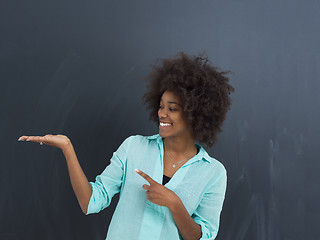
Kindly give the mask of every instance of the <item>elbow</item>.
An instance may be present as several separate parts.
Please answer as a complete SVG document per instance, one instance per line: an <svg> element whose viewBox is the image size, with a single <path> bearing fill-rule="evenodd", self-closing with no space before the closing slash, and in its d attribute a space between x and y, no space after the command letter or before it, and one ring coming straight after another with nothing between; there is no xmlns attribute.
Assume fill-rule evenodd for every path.
<svg viewBox="0 0 320 240"><path fill-rule="evenodd" d="M82 200L78 199L78 201L82 211L85 215L87 215L89 204L91 196L91 192L90 195L89 195L84 199L80 199Z"/></svg>
<svg viewBox="0 0 320 240"><path fill-rule="evenodd" d="M86 216L87 214L87 209L82 209L82 211Z"/></svg>
<svg viewBox="0 0 320 240"><path fill-rule="evenodd" d="M80 204L81 209L84 214L87 215L88 209L88 203L83 203L85 204Z"/></svg>

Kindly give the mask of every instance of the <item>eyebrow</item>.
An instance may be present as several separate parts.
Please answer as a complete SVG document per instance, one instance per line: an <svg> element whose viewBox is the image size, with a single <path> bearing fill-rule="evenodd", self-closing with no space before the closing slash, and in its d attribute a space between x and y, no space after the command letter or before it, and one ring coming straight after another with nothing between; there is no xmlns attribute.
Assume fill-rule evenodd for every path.
<svg viewBox="0 0 320 240"><path fill-rule="evenodd" d="M167 103L172 104L176 104L180 106L180 104L176 102L172 101L168 101ZM162 98L160 101L161 102L163 102Z"/></svg>

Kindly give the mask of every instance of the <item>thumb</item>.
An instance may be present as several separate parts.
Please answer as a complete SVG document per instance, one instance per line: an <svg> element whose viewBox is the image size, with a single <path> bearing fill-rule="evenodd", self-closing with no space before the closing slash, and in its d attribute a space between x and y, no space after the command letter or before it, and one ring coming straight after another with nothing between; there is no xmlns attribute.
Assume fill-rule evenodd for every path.
<svg viewBox="0 0 320 240"><path fill-rule="evenodd" d="M144 189L148 191L149 189L150 191L150 185L145 184L141 187Z"/></svg>

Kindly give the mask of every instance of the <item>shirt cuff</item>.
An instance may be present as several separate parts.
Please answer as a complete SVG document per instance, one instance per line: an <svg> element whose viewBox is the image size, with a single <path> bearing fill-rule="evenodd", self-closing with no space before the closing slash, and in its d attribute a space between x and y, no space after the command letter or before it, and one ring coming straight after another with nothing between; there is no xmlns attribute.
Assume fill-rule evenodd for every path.
<svg viewBox="0 0 320 240"><path fill-rule="evenodd" d="M93 182L89 182L89 184L90 184L92 188L92 192L88 205L86 215L89 215L90 214L99 212L100 210L97 211L94 206L95 205L94 202L94 196L95 186Z"/></svg>
<svg viewBox="0 0 320 240"><path fill-rule="evenodd" d="M193 218L195 222L201 226L202 235L200 239L201 240L214 240L216 238L217 234L217 232L207 227L204 221L200 218L197 216Z"/></svg>

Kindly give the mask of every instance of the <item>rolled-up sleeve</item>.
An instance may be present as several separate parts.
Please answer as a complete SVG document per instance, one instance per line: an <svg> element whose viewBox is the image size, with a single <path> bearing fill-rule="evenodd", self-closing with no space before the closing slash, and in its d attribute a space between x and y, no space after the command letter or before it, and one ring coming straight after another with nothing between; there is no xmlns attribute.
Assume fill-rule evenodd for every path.
<svg viewBox="0 0 320 240"><path fill-rule="evenodd" d="M124 178L127 155L127 153L131 140L131 136L124 141L113 155L111 159L110 158L110 163L101 174L96 177L95 182L89 182L92 187L92 192L90 200L88 206L86 215L93 213L97 213L109 206L112 198L115 194L119 192Z"/></svg>
<svg viewBox="0 0 320 240"><path fill-rule="evenodd" d="M219 227L220 215L222 209L223 203L225 196L227 180L227 176L224 168L222 172L216 179L211 186L209 186L204 195L200 203L195 211L192 215L192 217L196 223L198 223L201 227L202 232L202 236L200 240L212 240L216 238L218 231Z"/></svg>

